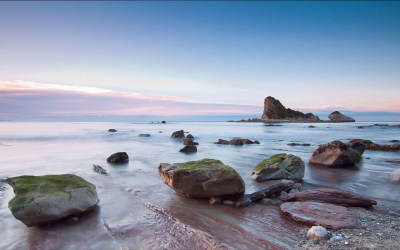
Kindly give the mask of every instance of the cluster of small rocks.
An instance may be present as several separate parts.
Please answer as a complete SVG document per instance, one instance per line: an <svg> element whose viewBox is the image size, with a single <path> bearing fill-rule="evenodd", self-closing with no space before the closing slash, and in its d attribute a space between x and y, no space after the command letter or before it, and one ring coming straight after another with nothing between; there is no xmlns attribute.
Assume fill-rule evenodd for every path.
<svg viewBox="0 0 400 250"><path fill-rule="evenodd" d="M239 137L235 137L228 141L223 139L219 139L217 143L216 141L215 144L222 144L229 145L227 144L239 146L246 144L260 144L260 142L256 140L253 141L248 139L243 139Z"/></svg>

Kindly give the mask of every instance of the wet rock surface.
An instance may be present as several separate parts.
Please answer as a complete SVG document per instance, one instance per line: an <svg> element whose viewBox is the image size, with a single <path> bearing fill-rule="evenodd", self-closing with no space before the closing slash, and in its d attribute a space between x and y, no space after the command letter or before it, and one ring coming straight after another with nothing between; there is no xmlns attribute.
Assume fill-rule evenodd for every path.
<svg viewBox="0 0 400 250"><path fill-rule="evenodd" d="M118 152L113 154L107 158L107 162L114 164L121 164L129 162L129 157L127 153L125 152Z"/></svg>
<svg viewBox="0 0 400 250"><path fill-rule="evenodd" d="M252 174L252 179L258 182L261 182L269 180L286 179L297 181L301 180L304 176L305 166L304 162L302 161L300 157L289 154L279 154L271 156L270 158L264 160L255 167Z"/></svg>
<svg viewBox="0 0 400 250"><path fill-rule="evenodd" d="M15 197L9 203L9 208L15 218L21 221L28 227L42 225L64 218L71 215L85 212L93 208L100 202L94 185L75 175L66 174L64 175L25 176L12 177L5 180L14 189Z"/></svg>
<svg viewBox="0 0 400 250"><path fill-rule="evenodd" d="M245 185L243 180L239 174L232 168L222 163L221 161L212 159L203 159L203 160L181 163L168 164L166 163L160 163L158 170L163 182L178 193L188 197L197 198L226 197L239 197L245 192Z"/></svg>
<svg viewBox="0 0 400 250"><path fill-rule="evenodd" d="M137 136L142 137L149 137L152 135L148 134L140 134Z"/></svg>
<svg viewBox="0 0 400 250"><path fill-rule="evenodd" d="M92 168L94 172L105 175L108 175L107 171L102 167L98 165L93 164L93 167Z"/></svg>
<svg viewBox="0 0 400 250"><path fill-rule="evenodd" d="M400 149L400 144L382 145L377 144L373 143L369 143L365 145L367 150L384 151L399 151Z"/></svg>
<svg viewBox="0 0 400 250"><path fill-rule="evenodd" d="M181 138L185 137L184 132L183 130L178 130L180 131L176 131L172 133L171 137L174 138Z"/></svg>
<svg viewBox="0 0 400 250"><path fill-rule="evenodd" d="M193 153L197 152L197 147L193 145L188 145L183 148L179 150L179 152L186 153Z"/></svg>
<svg viewBox="0 0 400 250"><path fill-rule="evenodd" d="M336 167L338 168L343 167L353 166L360 161L361 157L360 153L356 150L349 147L341 141L332 141L332 142L319 146L313 153L311 157L309 162L310 164L319 166Z"/></svg>
<svg viewBox="0 0 400 250"><path fill-rule="evenodd" d="M108 132L117 132L117 130L115 129L109 129Z"/></svg>
<svg viewBox="0 0 400 250"><path fill-rule="evenodd" d="M305 202L287 202L282 204L280 208L283 213L295 221L303 223L310 225L321 226L331 229L354 228L357 226L357 222L356 215L345 207L331 204L315 202L307 201Z"/></svg>
<svg viewBox="0 0 400 250"><path fill-rule="evenodd" d="M294 201L316 201L326 203L330 203L343 206L350 207L365 207L367 208L377 204L376 201L353 192L335 189L327 188L321 188L299 192L291 193L280 197L281 200L285 202Z"/></svg>
<svg viewBox="0 0 400 250"><path fill-rule="evenodd" d="M260 144L258 140L253 141L249 139L243 139L239 137L235 137L228 141L223 139L219 139L217 143L216 141L215 144L228 144L237 146L241 146L245 144Z"/></svg>

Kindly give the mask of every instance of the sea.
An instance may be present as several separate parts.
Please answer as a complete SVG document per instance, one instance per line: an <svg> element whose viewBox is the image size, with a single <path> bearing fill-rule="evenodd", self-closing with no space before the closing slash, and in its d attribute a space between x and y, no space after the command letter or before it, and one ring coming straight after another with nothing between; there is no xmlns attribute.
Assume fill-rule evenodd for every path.
<svg viewBox="0 0 400 250"><path fill-rule="evenodd" d="M306 166L303 184L308 187L329 187L343 189L370 196L380 202L400 203L400 184L389 182L389 174L400 167L400 156L398 152L365 151L360 162L353 168L336 169L312 166L308 162L314 150L320 145L336 140L346 142L352 139L366 139L378 144L394 144L393 140L400 140L400 127L393 126L399 122L366 122L344 123L281 123L274 124L223 122L167 122L166 124L145 122L0 122L0 179L22 175L75 174L96 185L100 201L98 207L93 211L46 226L29 228L13 217L7 205L14 195L11 187L0 181L0 206L1 236L0 249L202 249L206 248L249 249L295 249L299 241L297 231L298 225L279 212L279 206L269 206L257 204L243 209L225 205L210 205L207 200L190 199L178 195L163 183L158 173L159 163L178 163L208 158L217 159L234 168L244 178L247 194L265 187L267 183L256 183L250 178L254 167L263 160L275 154L282 153L297 155L305 162ZM199 144L197 153L186 154L178 152L184 146L181 138L170 138L173 131L182 130L193 135ZM229 140L234 137L257 140L261 143L239 146L214 144L219 139ZM106 158L115 152L126 152L130 159L128 164L114 166L107 163ZM93 172L92 164L100 165L108 172L107 176ZM307 142L311 146L288 146L292 142L302 144ZM110 128L117 129L115 133L107 132ZM139 134L150 134L150 137L140 137Z"/></svg>

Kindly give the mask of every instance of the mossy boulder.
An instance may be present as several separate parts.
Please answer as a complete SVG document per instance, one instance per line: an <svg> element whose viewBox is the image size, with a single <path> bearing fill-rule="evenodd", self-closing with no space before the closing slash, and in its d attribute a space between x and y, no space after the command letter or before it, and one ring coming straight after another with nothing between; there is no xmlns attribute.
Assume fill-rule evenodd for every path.
<svg viewBox="0 0 400 250"><path fill-rule="evenodd" d="M21 221L28 227L46 224L59 219L75 214L84 212L93 208L100 202L94 185L75 175L67 174L63 175L26 176L11 177L6 179L7 183L12 186L15 194L14 198L10 200L8 206L15 218Z"/></svg>
<svg viewBox="0 0 400 250"><path fill-rule="evenodd" d="M264 160L255 167L252 174L252 179L258 182L262 182L270 180L288 179L289 180L297 181L301 180L304 176L305 166L304 162L302 161L300 157L289 154L276 154L267 159Z"/></svg>
<svg viewBox="0 0 400 250"><path fill-rule="evenodd" d="M232 168L222 163L221 161L212 159L201 159L203 160L180 163L173 163L175 164L161 163L159 166L159 174L162 178L163 182L180 194L189 197L195 198L226 197L238 198L244 194L245 190L245 185L243 180L239 174Z"/></svg>

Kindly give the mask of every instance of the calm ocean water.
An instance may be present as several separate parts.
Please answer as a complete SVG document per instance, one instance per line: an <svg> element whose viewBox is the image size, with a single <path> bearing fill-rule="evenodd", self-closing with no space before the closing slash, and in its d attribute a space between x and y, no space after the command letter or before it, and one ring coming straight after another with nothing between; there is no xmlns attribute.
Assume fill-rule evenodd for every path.
<svg viewBox="0 0 400 250"><path fill-rule="evenodd" d="M275 124L279 126L265 126L259 123L185 122L161 124L137 123L103 123L89 122L85 123L39 122L0 122L0 178L19 175L34 175L71 173L82 177L96 185L100 198L99 209L80 218L78 223L65 223L43 228L28 228L13 217L7 206L8 201L13 197L12 189L0 182L0 218L2 225L0 249L15 249L32 247L74 249L164 248L190 246L201 248L212 242L236 248L264 248L268 246L290 248L296 245L295 227L274 208L258 205L244 209L237 209L225 206L211 207L207 201L186 199L178 196L168 187L162 183L157 170L158 164L162 162L172 163L211 158L218 159L236 169L246 182L246 192L256 191L266 184L255 184L251 179L252 169L264 159L278 153L290 153L301 157L306 164L312 153L319 145L335 140L347 141L354 138L367 139L379 144L392 144L389 140L400 140L400 128L375 126L358 129L361 125L371 125L375 123L313 124L316 128L309 128L309 124ZM389 182L389 173L399 168L400 164L384 162L390 160L400 161L400 154L396 152L365 151L357 168L347 169L330 169L306 165L304 182L318 186L335 187L368 195L380 200L400 202L400 185ZM197 153L188 155L177 152L183 147L181 139L170 138L171 133L181 129L190 132L200 144ZM228 140L233 137L241 137L260 141L260 145L231 146L214 144L219 138ZM117 167L107 164L106 158L114 152L126 151L130 158L129 164ZM92 172L92 164L102 165L111 175L103 176ZM308 143L312 146L287 146L289 142ZM118 129L117 133L107 133L108 128ZM142 133L149 133L152 137L137 137ZM242 237L235 237L239 232Z"/></svg>

